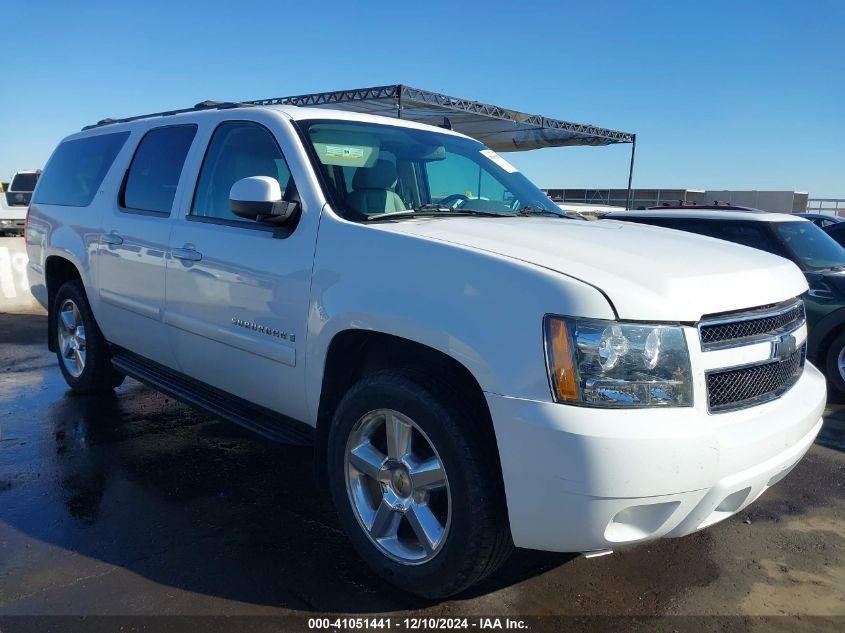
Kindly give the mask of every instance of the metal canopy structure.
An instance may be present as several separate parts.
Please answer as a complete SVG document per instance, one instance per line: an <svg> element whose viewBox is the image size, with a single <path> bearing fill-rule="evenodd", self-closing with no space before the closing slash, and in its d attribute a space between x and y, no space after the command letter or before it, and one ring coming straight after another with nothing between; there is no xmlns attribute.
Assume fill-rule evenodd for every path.
<svg viewBox="0 0 845 633"><path fill-rule="evenodd" d="M437 126L447 125L457 131L477 139L492 149L503 152L533 150L538 148L580 145L599 146L620 143L634 143L634 134L549 118L541 115L529 114L471 100L453 97L400 84L266 99L246 102L257 105L292 105L308 107L324 107L405 119Z"/></svg>
<svg viewBox="0 0 845 633"><path fill-rule="evenodd" d="M628 182L629 200L632 181L636 141L636 134L530 114L472 100L454 97L401 84L246 101L252 105L291 105L309 107L338 109L410 120L435 126L448 127L478 140L494 150L504 152L532 150L549 147L582 146L601 146L624 143L632 144Z"/></svg>

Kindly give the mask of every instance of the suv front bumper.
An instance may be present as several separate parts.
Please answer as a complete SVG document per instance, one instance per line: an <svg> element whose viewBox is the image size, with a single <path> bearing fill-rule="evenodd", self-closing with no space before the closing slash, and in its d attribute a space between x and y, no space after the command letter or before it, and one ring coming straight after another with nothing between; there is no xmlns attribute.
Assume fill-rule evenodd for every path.
<svg viewBox="0 0 845 633"><path fill-rule="evenodd" d="M713 524L743 509L788 473L810 447L821 427L826 397L825 379L809 362L798 382L779 399L751 408L713 415L698 407L662 409L606 409L572 406L486 394L497 437L513 539L516 546L544 550L574 552L606 549L665 536L682 536Z"/></svg>
<svg viewBox="0 0 845 633"><path fill-rule="evenodd" d="M0 231L23 231L25 227L25 220L21 219L0 219Z"/></svg>

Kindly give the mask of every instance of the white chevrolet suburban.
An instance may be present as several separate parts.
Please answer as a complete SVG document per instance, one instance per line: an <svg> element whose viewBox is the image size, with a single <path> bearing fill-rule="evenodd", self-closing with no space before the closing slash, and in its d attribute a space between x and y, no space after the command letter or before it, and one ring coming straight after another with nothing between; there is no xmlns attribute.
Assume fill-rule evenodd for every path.
<svg viewBox="0 0 845 633"><path fill-rule="evenodd" d="M746 507L796 465L819 432L826 393L823 376L806 361L805 278L794 264L777 256L701 236L621 222L570 218L503 158L466 135L410 122L332 110L206 103L188 110L101 122L63 140L48 161L29 208L26 239L32 292L49 311L48 342L70 387L81 394L113 389L128 374L186 402L275 439L314 445L318 474L331 490L342 525L359 554L390 583L429 598L454 594L489 575L514 547L596 554L649 539L682 536L715 523Z"/></svg>

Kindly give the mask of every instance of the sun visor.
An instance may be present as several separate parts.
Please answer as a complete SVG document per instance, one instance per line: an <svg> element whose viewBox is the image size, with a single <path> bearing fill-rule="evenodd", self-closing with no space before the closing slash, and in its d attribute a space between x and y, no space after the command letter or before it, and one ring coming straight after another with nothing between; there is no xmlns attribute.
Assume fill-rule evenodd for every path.
<svg viewBox="0 0 845 633"><path fill-rule="evenodd" d="M318 157L323 164L328 165L359 167L369 168L374 165L379 156L380 142L376 135L364 132L350 131L346 126L339 128L329 125L320 124L310 127L309 134Z"/></svg>

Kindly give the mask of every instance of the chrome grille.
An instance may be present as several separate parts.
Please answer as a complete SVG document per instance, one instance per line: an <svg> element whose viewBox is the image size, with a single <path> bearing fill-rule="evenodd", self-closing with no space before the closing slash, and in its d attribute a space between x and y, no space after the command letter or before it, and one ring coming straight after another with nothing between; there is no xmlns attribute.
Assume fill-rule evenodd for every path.
<svg viewBox="0 0 845 633"><path fill-rule="evenodd" d="M751 310L729 314L716 315L704 318L698 326L702 349L709 350L751 344L777 338L781 334L798 329L805 321L804 303L798 298L783 303L759 307Z"/></svg>
<svg viewBox="0 0 845 633"><path fill-rule="evenodd" d="M711 372L707 374L708 408L712 412L719 412L747 407L778 398L796 383L802 374L806 352L806 342L788 357L782 360L774 360L745 367Z"/></svg>

